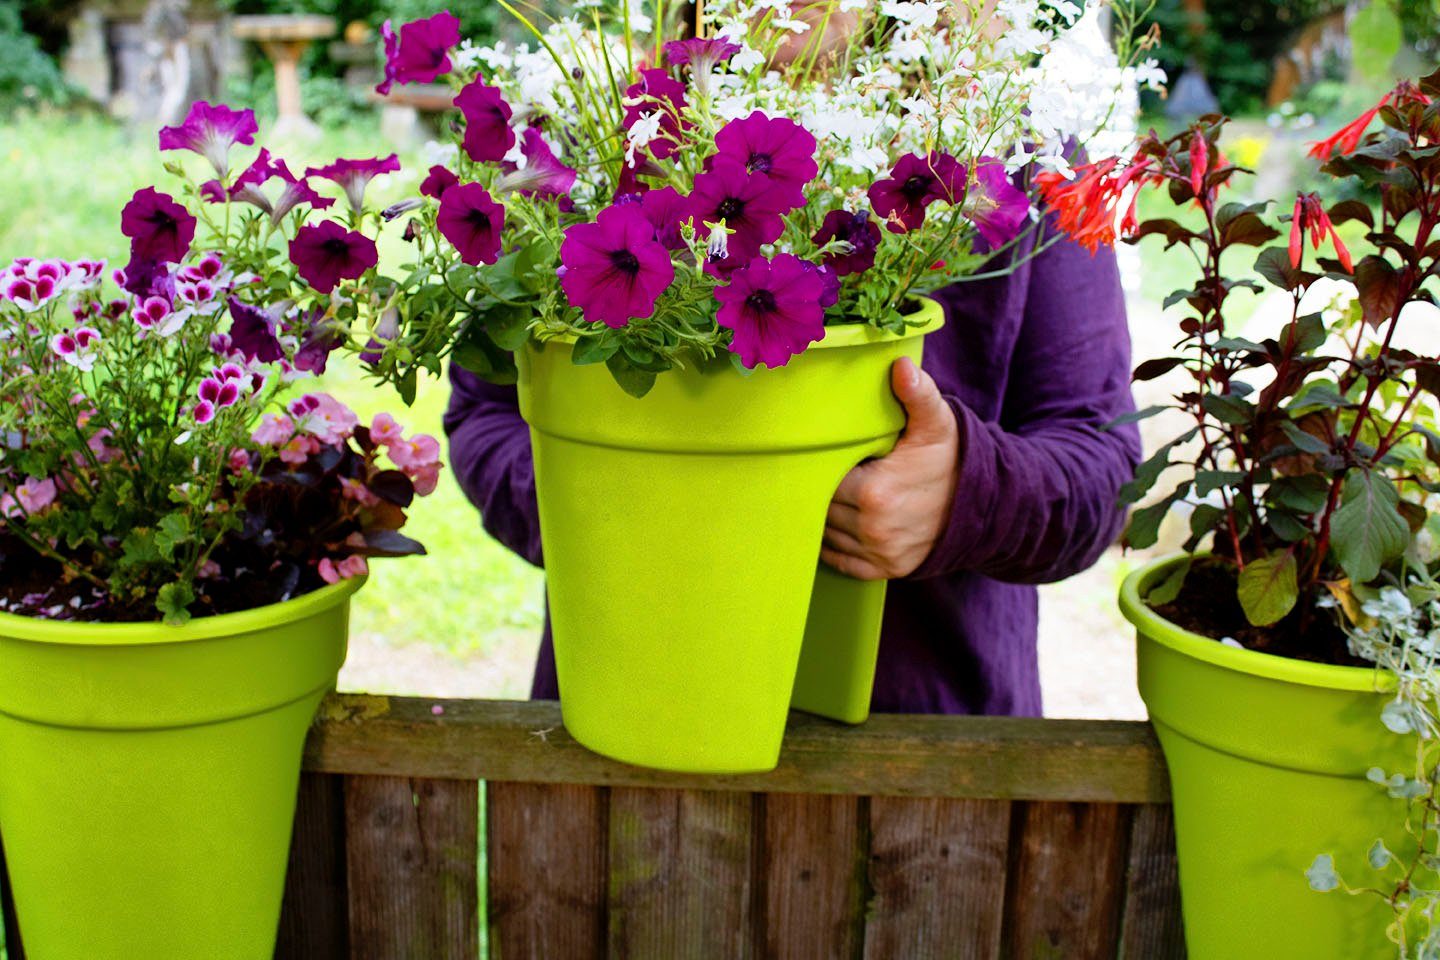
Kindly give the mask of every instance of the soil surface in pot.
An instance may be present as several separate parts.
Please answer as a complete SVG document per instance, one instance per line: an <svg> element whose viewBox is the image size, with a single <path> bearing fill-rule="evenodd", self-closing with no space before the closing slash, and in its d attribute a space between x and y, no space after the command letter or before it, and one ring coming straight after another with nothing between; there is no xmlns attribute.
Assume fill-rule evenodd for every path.
<svg viewBox="0 0 1440 960"><path fill-rule="evenodd" d="M107 600L104 591L89 581L65 574L59 563L36 553L17 539L0 534L0 612L58 620L93 622L154 622L160 619L153 596L145 596L126 604ZM291 599L325 586L315 571L303 571L295 564L281 564L274 570L262 572L245 571L233 577L196 582L197 599L190 608L192 618L243 611Z"/></svg>
<svg viewBox="0 0 1440 960"><path fill-rule="evenodd" d="M1249 623L1237 598L1235 574L1227 565L1215 560L1198 560L1193 564L1180 593L1173 602L1152 607L1156 613L1180 627L1209 638L1232 638L1248 649L1289 658L1345 666L1374 667L1373 663L1354 656L1349 652L1344 634L1327 611L1315 609L1313 605L1302 600L1291 614L1278 623L1267 627L1256 627Z"/></svg>

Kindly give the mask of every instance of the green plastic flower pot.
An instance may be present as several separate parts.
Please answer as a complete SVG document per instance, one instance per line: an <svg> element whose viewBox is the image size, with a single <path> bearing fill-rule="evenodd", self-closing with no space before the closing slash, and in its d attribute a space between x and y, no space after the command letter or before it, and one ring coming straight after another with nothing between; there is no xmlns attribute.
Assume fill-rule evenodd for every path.
<svg viewBox="0 0 1440 960"><path fill-rule="evenodd" d="M271 960L275 944L304 738L320 700L332 688L346 652L349 599L360 583L352 579L277 605L193 621L180 628L154 624L84 624L0 615L0 824L21 933L28 960Z"/></svg>
<svg viewBox="0 0 1440 960"><path fill-rule="evenodd" d="M925 300L911 333L900 338L860 324L829 327L825 338L782 368L741 375L725 357L661 375L643 400L624 394L603 365L575 366L566 342L527 347L520 357L520 410L530 425L562 711L567 730L591 750L634 764L680 771L722 773L766 770L775 767L789 704L857 723L867 716L885 587L816 571L825 515L837 483L857 462L889 452L906 420L890 388L890 367L902 356L920 359L922 337L943 323L940 306ZM808 654L797 682L803 638Z"/></svg>
<svg viewBox="0 0 1440 960"><path fill-rule="evenodd" d="M1138 684L1166 757L1171 781L1186 940L1190 960L1273 960L1284 957L1339 960L1394 960L1385 933L1392 911L1376 897L1314 892L1305 875L1318 854L1333 854L1339 875L1358 885L1368 885L1376 875L1367 863L1367 850L1381 837L1393 851L1414 850L1404 842L1403 805L1365 777L1371 766L1394 772L1414 769L1414 740L1389 733L1379 721L1387 699L1376 670L1306 662L1230 647L1180 628L1157 615L1142 599L1182 558L1172 558L1142 567L1124 582L1120 599L1123 613L1138 629Z"/></svg>

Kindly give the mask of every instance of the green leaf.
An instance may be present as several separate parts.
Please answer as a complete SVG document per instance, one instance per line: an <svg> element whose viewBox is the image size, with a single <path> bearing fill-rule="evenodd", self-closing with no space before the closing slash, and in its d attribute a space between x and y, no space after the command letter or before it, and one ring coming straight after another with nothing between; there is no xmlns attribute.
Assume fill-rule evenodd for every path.
<svg viewBox="0 0 1440 960"><path fill-rule="evenodd" d="M1197 497L1206 497L1218 489L1240 483L1246 476L1245 472L1237 471L1202 470L1196 472L1195 481L1195 492Z"/></svg>
<svg viewBox="0 0 1440 960"><path fill-rule="evenodd" d="M159 522L154 538L155 547L163 558L168 562L174 562L175 548L190 539L191 531L188 515L178 512L173 512L163 517Z"/></svg>
<svg viewBox="0 0 1440 960"><path fill-rule="evenodd" d="M1204 397L1202 404L1204 410L1223 423L1231 425L1241 425L1249 423L1254 413L1253 405L1235 396L1227 394L1209 394Z"/></svg>
<svg viewBox="0 0 1440 960"><path fill-rule="evenodd" d="M1354 583L1365 584L1375 579L1384 564L1399 557L1409 544L1411 535L1409 526L1397 508L1399 495L1389 479L1372 471L1355 469L1346 477L1341 505L1331 519L1331 543L1336 559Z"/></svg>
<svg viewBox="0 0 1440 960"><path fill-rule="evenodd" d="M1160 525L1175 503L1187 495L1191 485L1185 481L1168 496L1157 502L1136 510L1131 514L1122 539L1124 546L1128 549L1145 549L1154 545L1158 540Z"/></svg>
<svg viewBox="0 0 1440 960"><path fill-rule="evenodd" d="M618 340L612 336L603 333L594 335L579 337L572 353L572 362L577 365L584 365L605 362L619 350L620 344Z"/></svg>
<svg viewBox="0 0 1440 960"><path fill-rule="evenodd" d="M1237 596L1247 618L1252 625L1265 626L1278 622L1292 610L1298 598L1297 565L1293 554L1287 551L1252 560L1239 575Z"/></svg>
<svg viewBox="0 0 1440 960"><path fill-rule="evenodd" d="M189 621L190 615L188 608L195 598L193 591L188 583L182 582L167 583L160 588L157 594L156 606L166 624L177 626L182 625Z"/></svg>
<svg viewBox="0 0 1440 960"><path fill-rule="evenodd" d="M1144 409L1127 413L1117 417L1105 425L1103 429L1110 430L1122 425L1142 421L1172 408L1166 405L1155 405Z"/></svg>
<svg viewBox="0 0 1440 960"><path fill-rule="evenodd" d="M1162 606L1172 602L1179 596L1191 566L1191 558L1187 557L1181 562L1176 564L1174 568L1163 580L1150 590L1146 597L1147 604L1154 606Z"/></svg>
<svg viewBox="0 0 1440 960"><path fill-rule="evenodd" d="M484 322L485 330L494 344L503 350L510 351L519 350L529 338L530 325L534 317L534 312L529 306L508 306L501 304L486 312Z"/></svg>
<svg viewBox="0 0 1440 960"><path fill-rule="evenodd" d="M643 398L654 385L656 376L654 372L640 369L633 365L624 352L618 352L607 359L606 365L619 386L629 395L636 398Z"/></svg>
<svg viewBox="0 0 1440 960"><path fill-rule="evenodd" d="M1305 274L1291 264L1288 251L1281 247L1271 247L1261 251L1255 263L1255 270L1273 285L1287 291L1293 291L1305 282Z"/></svg>

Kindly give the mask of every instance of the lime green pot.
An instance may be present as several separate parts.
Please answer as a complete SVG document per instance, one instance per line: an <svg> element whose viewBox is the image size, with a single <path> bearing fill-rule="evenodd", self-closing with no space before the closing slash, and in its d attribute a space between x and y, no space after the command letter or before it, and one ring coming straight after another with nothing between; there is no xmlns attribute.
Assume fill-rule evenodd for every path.
<svg viewBox="0 0 1440 960"><path fill-rule="evenodd" d="M856 723L867 716L885 584L863 584L817 568L827 506L840 480L855 464L891 449L906 419L890 388L890 368L901 356L920 360L922 337L943 323L939 305L925 300L908 337L890 336L865 325L830 326L824 339L783 367L740 374L725 357L662 374L646 397L636 400L619 389L604 365L575 366L565 341L529 347L520 355L519 406L531 428L543 548L564 723L577 740L597 752L638 765L688 772L730 773L774 768L790 704Z"/></svg>
<svg viewBox="0 0 1440 960"><path fill-rule="evenodd" d="M53 622L0 614L0 826L27 960L270 960L274 951L303 742L320 700L333 686L346 652L349 599L360 583L348 580L285 603L233 614L197 619L184 626Z"/></svg>
<svg viewBox="0 0 1440 960"><path fill-rule="evenodd" d="M1365 778L1371 766L1393 772L1414 769L1415 741L1389 733L1379 718L1387 699L1376 670L1311 663L1235 648L1187 631L1159 617L1143 599L1181 559L1171 558L1142 567L1124 582L1119 602L1126 617L1138 628L1138 685L1165 754L1171 780L1186 941L1190 960L1273 960L1287 956L1312 960L1394 960L1395 950L1385 938L1392 911L1376 897L1314 892L1304 874L1319 854L1333 854L1340 875L1359 887L1371 884L1376 876L1365 861L1368 849L1380 837L1395 851L1404 851L1404 805Z"/></svg>

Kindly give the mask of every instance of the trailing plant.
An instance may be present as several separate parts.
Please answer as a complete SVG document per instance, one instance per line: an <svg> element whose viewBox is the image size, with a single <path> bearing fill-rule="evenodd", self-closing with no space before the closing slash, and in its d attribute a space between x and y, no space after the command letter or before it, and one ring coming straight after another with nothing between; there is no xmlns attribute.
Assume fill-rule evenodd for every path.
<svg viewBox="0 0 1440 960"><path fill-rule="evenodd" d="M459 24L447 12L386 31L387 77L381 87L446 78L455 91L454 162L432 168L409 215L417 254L375 372L406 389L418 369L436 372L446 356L497 382L514 382L513 353L531 339L574 338L577 364L604 363L624 389L640 397L666 369L728 353L741 369L783 366L837 323L864 323L888 332L906 330L914 298L961 279L1003 274L1046 246L1029 182L1037 171L1066 171L1080 146L1104 156L1113 147L1101 135L1120 84L1133 77L1142 42L1123 41L1119 60L1092 51L1075 30L1085 8L1069 0L842 3L795 10L783 0L725 0L704 4L700 37L672 40L677 5L585 4L564 20L513 10L531 40L482 48L460 40ZM1128 28L1138 17L1133 5L1116 4L1117 15ZM1141 64L1140 79L1159 82L1152 65Z"/></svg>
<svg viewBox="0 0 1440 960"><path fill-rule="evenodd" d="M440 471L438 441L426 435L407 437L386 414L365 427L345 405L325 393L304 390L303 381L322 373L359 314L378 307L368 299L378 257L370 235L382 218L363 203L365 182L396 164L391 160L343 161L297 176L263 148L253 163L236 175L229 160L237 144L254 144L254 114L200 103L182 125L160 131L160 149L194 152L211 164L213 179L189 178L180 162L170 163L195 211L151 186L138 191L121 213L120 228L131 244L129 263L111 272L102 263L22 258L0 271L0 610L48 618L169 621L263 605L365 572L368 557L423 553L422 546L399 532L413 498L433 491ZM312 181L333 180L350 204L346 221L306 222L336 203L310 186Z"/></svg>

